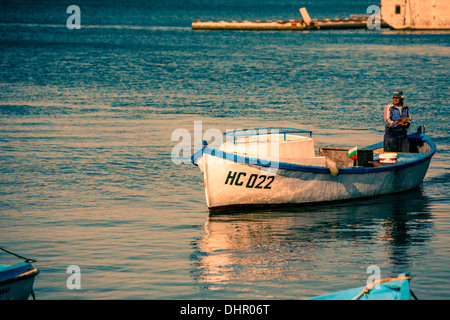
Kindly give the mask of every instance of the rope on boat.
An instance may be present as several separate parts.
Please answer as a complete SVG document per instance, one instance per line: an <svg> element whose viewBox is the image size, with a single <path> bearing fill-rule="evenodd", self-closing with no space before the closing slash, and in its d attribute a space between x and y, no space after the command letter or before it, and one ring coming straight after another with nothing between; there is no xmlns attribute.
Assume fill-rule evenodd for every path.
<svg viewBox="0 0 450 320"><path fill-rule="evenodd" d="M1 247L0 246L0 250L1 250L12 255L16 256L18 258L26 260L24 261L29 263L32 262L37 262L36 260L24 257L14 253Z"/></svg>
<svg viewBox="0 0 450 320"><path fill-rule="evenodd" d="M373 281L373 282L365 286L361 293L360 293L355 297L351 300L359 300L360 297L370 292L375 286L376 285L386 282L394 280L409 280L412 278L409 276L405 276L399 275L398 277L394 278L388 278L377 281ZM415 299L418 300L414 293L413 293L411 289L410 292Z"/></svg>

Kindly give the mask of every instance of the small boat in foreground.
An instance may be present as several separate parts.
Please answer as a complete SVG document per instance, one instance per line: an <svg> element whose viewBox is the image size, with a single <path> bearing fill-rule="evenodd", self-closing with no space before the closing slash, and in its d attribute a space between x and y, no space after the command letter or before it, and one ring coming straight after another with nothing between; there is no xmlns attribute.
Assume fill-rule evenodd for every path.
<svg viewBox="0 0 450 320"><path fill-rule="evenodd" d="M35 277L39 272L37 268L33 267L31 263L27 262L23 262L12 265L0 265L0 300L27 300L30 295L34 296L33 289L33 285Z"/></svg>
<svg viewBox="0 0 450 320"><path fill-rule="evenodd" d="M0 300L27 300L30 295L34 296L33 289L33 285L35 276L39 273L38 269L33 267L29 262L22 262L12 265L0 265Z"/></svg>
<svg viewBox="0 0 450 320"><path fill-rule="evenodd" d="M292 128L272 127L225 132L226 141L217 148L209 147L204 140L202 148L192 156L192 161L203 173L207 206L211 212L251 208L281 207L330 202L377 196L410 190L416 188L422 183L436 149L435 143L419 129L417 133L408 135L410 152L386 155L383 150L383 142L362 148L319 148L317 153L311 131Z"/></svg>
<svg viewBox="0 0 450 320"><path fill-rule="evenodd" d="M308 300L405 300L418 299L416 297L410 288L410 282L411 276L407 273L401 274L395 278L389 278L378 281L375 281L365 286L320 296L311 298Z"/></svg>

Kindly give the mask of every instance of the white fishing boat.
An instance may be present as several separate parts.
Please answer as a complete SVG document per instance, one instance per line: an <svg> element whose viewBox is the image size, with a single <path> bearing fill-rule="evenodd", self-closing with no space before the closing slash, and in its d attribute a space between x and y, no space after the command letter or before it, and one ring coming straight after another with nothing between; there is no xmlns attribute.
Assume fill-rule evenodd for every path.
<svg viewBox="0 0 450 320"><path fill-rule="evenodd" d="M0 265L0 300L27 300L33 293L33 288L34 280L36 276L39 272L37 268L33 267L29 262L22 262L17 264L9 265Z"/></svg>
<svg viewBox="0 0 450 320"><path fill-rule="evenodd" d="M226 141L218 148L209 147L204 141L203 147L192 156L192 161L203 173L207 206L211 212L238 209L280 207L338 201L375 196L405 191L418 187L422 183L436 149L435 143L421 131L408 136L410 144L410 153L396 153L395 157L383 154L383 142L360 149L351 148L316 148L311 131L279 127L242 130L225 133Z"/></svg>

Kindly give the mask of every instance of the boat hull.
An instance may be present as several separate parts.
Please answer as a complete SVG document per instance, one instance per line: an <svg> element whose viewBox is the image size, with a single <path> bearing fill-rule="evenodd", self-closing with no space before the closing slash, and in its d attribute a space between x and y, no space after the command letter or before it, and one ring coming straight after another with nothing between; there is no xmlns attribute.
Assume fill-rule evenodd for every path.
<svg viewBox="0 0 450 320"><path fill-rule="evenodd" d="M340 175L333 176L327 168L300 168L294 169L270 168L244 163L239 163L204 153L201 160L204 171L205 193L209 210L213 212L241 208L280 206L317 203L369 197L405 191L415 188L421 184L427 172L431 158L411 166L405 166L388 170L384 168L370 168L373 170L355 169L340 170Z"/></svg>

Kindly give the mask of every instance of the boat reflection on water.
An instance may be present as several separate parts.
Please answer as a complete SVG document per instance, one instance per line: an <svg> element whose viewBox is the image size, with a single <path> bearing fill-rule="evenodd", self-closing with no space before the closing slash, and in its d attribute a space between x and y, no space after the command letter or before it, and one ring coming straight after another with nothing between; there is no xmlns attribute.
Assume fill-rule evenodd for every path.
<svg viewBox="0 0 450 320"><path fill-rule="evenodd" d="M317 206L247 212L236 212L219 215L210 215L205 225L205 233L195 244L193 256L194 264L193 277L207 289L220 297L220 291L236 291L236 298L305 298L338 290L360 282L368 277L367 266L376 265L380 267L382 277L408 271L417 258L426 259L426 244L432 238L434 231L433 217L429 210L429 200L420 188L406 193L396 194L369 199Z"/></svg>

